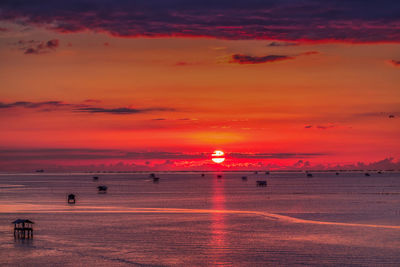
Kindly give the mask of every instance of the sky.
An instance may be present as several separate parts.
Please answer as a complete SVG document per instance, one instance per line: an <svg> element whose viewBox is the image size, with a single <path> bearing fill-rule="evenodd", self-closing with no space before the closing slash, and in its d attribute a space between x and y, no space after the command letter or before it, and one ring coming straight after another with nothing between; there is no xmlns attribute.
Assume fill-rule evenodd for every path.
<svg viewBox="0 0 400 267"><path fill-rule="evenodd" d="M40 1L14 0L0 2L0 171L64 170L222 170L337 168L357 169L370 168L400 168L400 1L355 1L276 0L218 1L197 0L95 1ZM211 162L211 153L217 149L224 151L227 159L221 164Z"/></svg>

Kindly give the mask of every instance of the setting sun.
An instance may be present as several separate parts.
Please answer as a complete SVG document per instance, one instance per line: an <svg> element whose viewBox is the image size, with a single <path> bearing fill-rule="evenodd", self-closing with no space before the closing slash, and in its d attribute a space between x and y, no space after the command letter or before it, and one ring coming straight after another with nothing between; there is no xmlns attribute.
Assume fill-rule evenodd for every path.
<svg viewBox="0 0 400 267"><path fill-rule="evenodd" d="M212 161L216 163L220 163L224 162L225 158L224 156L224 152L220 150L215 150L212 155Z"/></svg>

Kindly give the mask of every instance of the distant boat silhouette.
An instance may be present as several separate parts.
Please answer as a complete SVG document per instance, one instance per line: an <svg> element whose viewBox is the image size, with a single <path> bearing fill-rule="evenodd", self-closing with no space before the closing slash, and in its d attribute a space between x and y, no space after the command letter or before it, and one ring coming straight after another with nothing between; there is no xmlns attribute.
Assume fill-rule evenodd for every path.
<svg viewBox="0 0 400 267"><path fill-rule="evenodd" d="M254 174L258 174L258 171L254 171Z"/></svg>
<svg viewBox="0 0 400 267"><path fill-rule="evenodd" d="M376 173L381 174L382 174L382 171L379 171Z"/></svg>
<svg viewBox="0 0 400 267"><path fill-rule="evenodd" d="M266 187L267 185L267 181L263 180L258 180L260 181L256 181L256 185L259 187Z"/></svg>
<svg viewBox="0 0 400 267"><path fill-rule="evenodd" d="M158 183L160 178L158 177L153 177L153 183Z"/></svg>
<svg viewBox="0 0 400 267"><path fill-rule="evenodd" d="M265 174L268 175L271 173L268 171L266 171Z"/></svg>
<svg viewBox="0 0 400 267"><path fill-rule="evenodd" d="M218 180L219 179L222 178L222 175L217 175Z"/></svg>
<svg viewBox="0 0 400 267"><path fill-rule="evenodd" d="M339 175L339 172L336 172L336 175Z"/></svg>
<svg viewBox="0 0 400 267"><path fill-rule="evenodd" d="M45 171L43 169L39 169L34 172L40 173L43 173Z"/></svg>
<svg viewBox="0 0 400 267"><path fill-rule="evenodd" d="M308 172L306 176L309 177L313 177L313 174L309 173Z"/></svg>
<svg viewBox="0 0 400 267"><path fill-rule="evenodd" d="M247 176L242 176L242 178L240 178L244 181L247 181Z"/></svg>
<svg viewBox="0 0 400 267"><path fill-rule="evenodd" d="M98 181L99 177L97 176L93 176L93 181Z"/></svg>
<svg viewBox="0 0 400 267"><path fill-rule="evenodd" d="M206 175L203 173L202 172L201 177L204 177Z"/></svg>
<svg viewBox="0 0 400 267"><path fill-rule="evenodd" d="M156 177L154 173L152 173L148 176L151 178L155 178Z"/></svg>
<svg viewBox="0 0 400 267"><path fill-rule="evenodd" d="M98 192L101 193L106 193L108 188L108 187L103 185L101 186L96 187L98 188Z"/></svg>
<svg viewBox="0 0 400 267"><path fill-rule="evenodd" d="M365 176L370 176L370 174L369 173L365 173Z"/></svg>

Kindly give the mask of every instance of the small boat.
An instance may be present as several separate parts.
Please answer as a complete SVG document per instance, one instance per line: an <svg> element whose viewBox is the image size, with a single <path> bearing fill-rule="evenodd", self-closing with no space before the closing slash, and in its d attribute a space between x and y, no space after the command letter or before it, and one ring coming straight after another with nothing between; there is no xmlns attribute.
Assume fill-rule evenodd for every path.
<svg viewBox="0 0 400 267"><path fill-rule="evenodd" d="M308 172L306 176L311 178L312 176L313 178L313 174L309 173Z"/></svg>
<svg viewBox="0 0 400 267"><path fill-rule="evenodd" d="M93 181L98 181L99 177L97 176L93 176Z"/></svg>
<svg viewBox="0 0 400 267"><path fill-rule="evenodd" d="M266 171L265 174L268 175L271 173L268 171Z"/></svg>
<svg viewBox="0 0 400 267"><path fill-rule="evenodd" d="M336 175L339 175L339 172L336 172Z"/></svg>
<svg viewBox="0 0 400 267"><path fill-rule="evenodd" d="M152 173L148 176L151 178L155 178L156 177L154 173Z"/></svg>
<svg viewBox="0 0 400 267"><path fill-rule="evenodd" d="M160 178L158 177L153 177L153 183L158 183Z"/></svg>
<svg viewBox="0 0 400 267"><path fill-rule="evenodd" d="M247 181L247 176L242 176L242 178L240 178L244 181Z"/></svg>
<svg viewBox="0 0 400 267"><path fill-rule="evenodd" d="M101 193L106 193L108 188L108 187L103 185L101 186L96 187L98 188L98 192Z"/></svg>
<svg viewBox="0 0 400 267"><path fill-rule="evenodd" d="M260 181L256 181L256 186L259 187L266 187L267 185L267 181L263 180L258 180Z"/></svg>
<svg viewBox="0 0 400 267"><path fill-rule="evenodd" d="M217 175L217 178L220 179L222 178L222 175Z"/></svg>
<svg viewBox="0 0 400 267"><path fill-rule="evenodd" d="M204 177L206 175L203 173L202 172L201 177Z"/></svg>
<svg viewBox="0 0 400 267"><path fill-rule="evenodd" d="M365 173L365 176L370 176L370 174L369 173Z"/></svg>

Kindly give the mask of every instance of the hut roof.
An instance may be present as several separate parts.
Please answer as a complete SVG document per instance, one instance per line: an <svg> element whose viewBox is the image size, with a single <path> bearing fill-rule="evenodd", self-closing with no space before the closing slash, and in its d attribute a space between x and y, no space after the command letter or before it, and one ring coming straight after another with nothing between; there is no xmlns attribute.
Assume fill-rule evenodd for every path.
<svg viewBox="0 0 400 267"><path fill-rule="evenodd" d="M33 224L35 223L27 219L18 219L13 222L12 223L12 224L27 223Z"/></svg>

